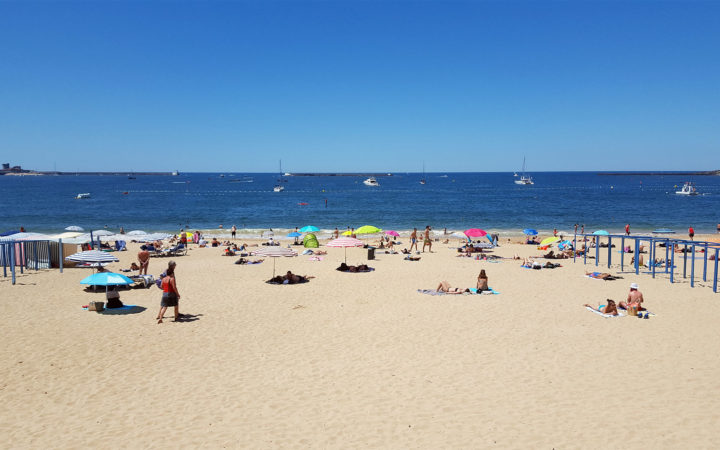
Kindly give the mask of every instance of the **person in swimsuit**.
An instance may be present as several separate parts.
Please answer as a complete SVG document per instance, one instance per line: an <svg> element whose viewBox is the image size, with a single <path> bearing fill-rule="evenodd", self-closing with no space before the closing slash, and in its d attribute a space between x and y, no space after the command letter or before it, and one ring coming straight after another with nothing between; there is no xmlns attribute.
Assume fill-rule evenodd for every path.
<svg viewBox="0 0 720 450"><path fill-rule="evenodd" d="M147 275L150 257L149 253L146 249L142 249L137 256L140 264L139 271L138 275Z"/></svg>
<svg viewBox="0 0 720 450"><path fill-rule="evenodd" d="M630 225L628 224L626 224L625 228L625 232L629 237L630 233Z"/></svg>
<svg viewBox="0 0 720 450"><path fill-rule="evenodd" d="M644 300L642 293L638 289L639 287L637 283L631 283L630 287L630 291L627 298L625 302L621 301L619 304L620 308L627 309L633 308L637 308L637 311L642 311L646 309L641 306Z"/></svg>
<svg viewBox="0 0 720 450"><path fill-rule="evenodd" d="M179 303L180 295L178 291L174 271L177 264L173 261L169 261L166 273L161 282L161 288L163 289L163 293L161 303L161 307L157 319L158 324L163 322L163 318L167 308L171 306L174 307L174 320L177 322L180 316L179 309Z"/></svg>
<svg viewBox="0 0 720 450"><path fill-rule="evenodd" d="M416 251L418 250L417 243L417 228L414 228L413 231L410 236L411 244L409 251L412 252L413 250L413 246L414 246Z"/></svg>
<svg viewBox="0 0 720 450"><path fill-rule="evenodd" d="M489 290L488 283L488 278L484 269L482 269L477 279L477 290L478 294L480 292Z"/></svg>
<svg viewBox="0 0 720 450"><path fill-rule="evenodd" d="M430 236L431 227L429 225L425 227L424 235L423 252L425 252L425 247L429 245L429 252L432 252L432 242Z"/></svg>
<svg viewBox="0 0 720 450"><path fill-rule="evenodd" d="M583 305L589 307L598 311L604 314L613 315L618 315L617 306L613 300L607 298L607 305L600 305L596 308L588 304Z"/></svg>
<svg viewBox="0 0 720 450"><path fill-rule="evenodd" d="M231 229L231 235L232 239L235 239L236 237L236 233L237 229L235 225L233 225Z"/></svg>
<svg viewBox="0 0 720 450"><path fill-rule="evenodd" d="M466 292L470 292L470 290L468 289L464 289L450 286L448 282L444 280L442 281L441 281L436 290L438 292L442 292L450 294L461 294Z"/></svg>
<svg viewBox="0 0 720 450"><path fill-rule="evenodd" d="M688 232L690 240L693 240L694 236L694 229L693 227L689 227Z"/></svg>

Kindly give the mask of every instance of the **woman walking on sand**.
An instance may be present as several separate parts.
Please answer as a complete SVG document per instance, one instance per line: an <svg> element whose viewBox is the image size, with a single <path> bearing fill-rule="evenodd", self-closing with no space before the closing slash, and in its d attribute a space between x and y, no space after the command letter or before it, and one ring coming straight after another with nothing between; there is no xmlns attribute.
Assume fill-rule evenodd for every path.
<svg viewBox="0 0 720 450"><path fill-rule="evenodd" d="M169 306L174 307L174 320L177 322L180 316L178 303L180 296L178 292L174 272L176 264L173 260L168 263L168 268L165 275L162 280L161 285L163 292L161 303L161 308L157 318L158 324L163 322L163 318L166 311Z"/></svg>

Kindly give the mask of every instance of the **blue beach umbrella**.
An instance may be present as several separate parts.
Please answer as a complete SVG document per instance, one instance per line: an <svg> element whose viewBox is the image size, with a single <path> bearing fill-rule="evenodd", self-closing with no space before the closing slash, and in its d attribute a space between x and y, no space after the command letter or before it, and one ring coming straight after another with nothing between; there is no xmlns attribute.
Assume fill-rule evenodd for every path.
<svg viewBox="0 0 720 450"><path fill-rule="evenodd" d="M133 280L124 275L110 272L102 272L100 273L96 273L87 277L80 281L81 284L85 284L99 286L122 285L127 285L135 283Z"/></svg>
<svg viewBox="0 0 720 450"><path fill-rule="evenodd" d="M102 272L100 273L96 273L87 277L80 281L81 284L86 284L94 286L105 286L107 291L108 286L125 285L134 284L133 280L121 274L109 272Z"/></svg>
<svg viewBox="0 0 720 450"><path fill-rule="evenodd" d="M524 229L523 232L523 234L527 235L534 236L538 234L538 231L534 229Z"/></svg>
<svg viewBox="0 0 720 450"><path fill-rule="evenodd" d="M605 230L598 230L592 233L594 235L609 235L609 233Z"/></svg>
<svg viewBox="0 0 720 450"><path fill-rule="evenodd" d="M311 232L316 232L321 230L319 228L314 226L309 225L301 228L299 231L304 233Z"/></svg>
<svg viewBox="0 0 720 450"><path fill-rule="evenodd" d="M302 236L302 234L298 232L293 231L286 236L289 237L298 237Z"/></svg>

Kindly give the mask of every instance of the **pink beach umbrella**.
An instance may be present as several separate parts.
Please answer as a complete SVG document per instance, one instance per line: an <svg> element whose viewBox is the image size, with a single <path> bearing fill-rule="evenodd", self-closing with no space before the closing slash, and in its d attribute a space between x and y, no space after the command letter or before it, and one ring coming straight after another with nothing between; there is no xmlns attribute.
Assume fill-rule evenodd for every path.
<svg viewBox="0 0 720 450"><path fill-rule="evenodd" d="M396 231L392 230L388 230L384 232L386 233L384 234L392 236L399 237L399 233Z"/></svg>
<svg viewBox="0 0 720 450"><path fill-rule="evenodd" d="M364 242L358 239L353 238L349 237L340 237L329 242L326 246L329 247L339 248L341 247L345 249L345 263L347 262L346 251L347 247L364 247Z"/></svg>
<svg viewBox="0 0 720 450"><path fill-rule="evenodd" d="M464 234L469 237L483 237L487 235L487 232L481 229L474 228L472 229L465 230Z"/></svg>

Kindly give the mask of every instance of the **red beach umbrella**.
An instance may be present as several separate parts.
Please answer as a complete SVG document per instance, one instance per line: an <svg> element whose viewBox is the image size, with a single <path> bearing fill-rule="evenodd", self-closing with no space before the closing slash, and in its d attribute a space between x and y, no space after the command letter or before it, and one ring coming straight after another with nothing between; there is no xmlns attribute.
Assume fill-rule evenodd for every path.
<svg viewBox="0 0 720 450"><path fill-rule="evenodd" d="M487 232L481 229L474 228L472 229L465 230L464 234L469 237L483 237L487 235Z"/></svg>

